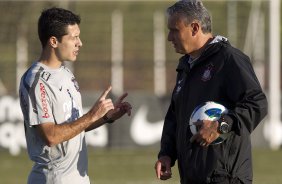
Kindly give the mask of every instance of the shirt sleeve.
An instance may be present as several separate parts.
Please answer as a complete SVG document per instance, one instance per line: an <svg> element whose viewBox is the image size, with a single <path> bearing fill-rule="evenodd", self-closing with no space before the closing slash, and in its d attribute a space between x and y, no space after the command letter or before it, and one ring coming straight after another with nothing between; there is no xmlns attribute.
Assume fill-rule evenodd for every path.
<svg viewBox="0 0 282 184"><path fill-rule="evenodd" d="M52 102L50 97L51 93L51 91L49 85L45 82L41 80L37 80L39 81L31 88L29 93L30 93L29 97L30 101L30 105L29 112L30 121L29 122L31 126L33 125L37 125L42 123L51 122L55 122L54 119L52 111Z"/></svg>

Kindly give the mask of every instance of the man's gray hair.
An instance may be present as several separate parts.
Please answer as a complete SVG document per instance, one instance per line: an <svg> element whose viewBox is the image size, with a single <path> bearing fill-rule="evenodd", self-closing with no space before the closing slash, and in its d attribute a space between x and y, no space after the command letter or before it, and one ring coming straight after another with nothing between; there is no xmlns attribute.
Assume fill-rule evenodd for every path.
<svg viewBox="0 0 282 184"><path fill-rule="evenodd" d="M201 25L203 33L211 33L211 18L208 11L200 0L180 0L170 7L167 10L168 15L171 16L177 14L180 16L183 16L181 17L186 18L187 24L187 25L195 21L199 22Z"/></svg>

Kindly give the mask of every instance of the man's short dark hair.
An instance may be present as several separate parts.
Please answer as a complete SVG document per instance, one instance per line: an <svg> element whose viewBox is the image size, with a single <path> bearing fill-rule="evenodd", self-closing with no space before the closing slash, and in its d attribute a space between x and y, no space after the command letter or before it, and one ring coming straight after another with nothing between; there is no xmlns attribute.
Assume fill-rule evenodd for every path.
<svg viewBox="0 0 282 184"><path fill-rule="evenodd" d="M61 41L62 37L63 36L67 34L67 30L66 29L68 25L73 25L78 24L79 26L81 20L79 15L77 15L70 11L65 9L53 7L53 8L46 9L42 11L40 18L39 16L38 25L38 34L43 48L45 47L49 38L53 36L57 38L59 42Z"/></svg>

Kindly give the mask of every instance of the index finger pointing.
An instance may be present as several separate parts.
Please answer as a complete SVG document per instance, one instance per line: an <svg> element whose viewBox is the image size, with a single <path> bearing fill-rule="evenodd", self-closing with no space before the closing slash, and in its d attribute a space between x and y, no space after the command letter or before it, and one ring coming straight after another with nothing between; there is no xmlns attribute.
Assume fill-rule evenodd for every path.
<svg viewBox="0 0 282 184"><path fill-rule="evenodd" d="M102 94L100 97L100 99L104 100L112 88L110 85Z"/></svg>
<svg viewBox="0 0 282 184"><path fill-rule="evenodd" d="M122 96L121 95L117 101L117 103L121 103L123 100L128 94L129 93L124 93Z"/></svg>

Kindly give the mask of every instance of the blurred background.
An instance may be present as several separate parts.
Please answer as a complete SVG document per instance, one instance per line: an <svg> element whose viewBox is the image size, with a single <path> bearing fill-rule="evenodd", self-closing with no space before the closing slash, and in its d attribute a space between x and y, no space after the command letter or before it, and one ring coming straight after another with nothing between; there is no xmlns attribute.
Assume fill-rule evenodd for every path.
<svg viewBox="0 0 282 184"><path fill-rule="evenodd" d="M27 155L22 117L18 97L18 87L20 78L25 71L40 56L41 48L37 33L37 21L40 14L43 9L56 6L69 9L80 15L82 20L80 26L83 45L77 61L73 64L65 63L74 73L79 84L85 112L92 106L102 91L109 85L114 86L111 95L114 100L125 91L129 93L127 99L133 106L133 112L130 118L126 116L114 124L104 126L86 134L89 148L89 173L92 183L103 184L136 184L179 183L178 169L174 168L173 179L162 183L156 179L153 167L157 158L164 117L170 100L170 96L175 83L176 69L180 55L175 53L171 44L166 40L167 34L165 11L168 6L172 5L176 1L170 0L96 0L26 1L0 0L0 144L0 183L7 184L26 183L26 179L32 164ZM254 149L254 184L277 184L282 183L281 169L282 153L280 148L282 143L281 102L280 45L281 41L280 0L202 0L211 13L213 24L213 34L227 37L233 46L238 48L250 57L256 73L269 101L269 114L252 135L252 141Z"/></svg>

